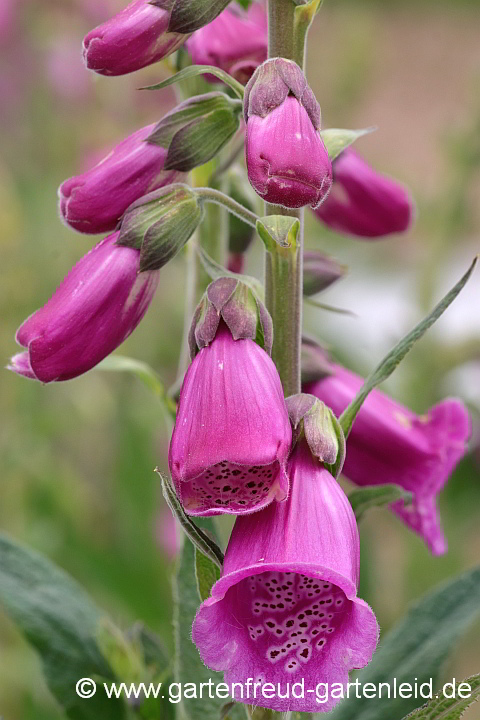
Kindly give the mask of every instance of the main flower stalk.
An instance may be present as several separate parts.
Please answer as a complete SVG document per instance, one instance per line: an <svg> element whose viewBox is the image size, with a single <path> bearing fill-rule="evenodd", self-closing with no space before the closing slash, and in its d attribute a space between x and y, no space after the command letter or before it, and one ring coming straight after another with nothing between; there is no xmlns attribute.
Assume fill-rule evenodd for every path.
<svg viewBox="0 0 480 720"><path fill-rule="evenodd" d="M296 246L287 251L279 246L273 253L265 252L265 277L266 305L272 317L274 328L274 340L272 356L280 375L286 396L295 394L301 391L300 365L303 289L303 253L304 209L290 209L266 203L266 215L286 215L299 218L300 224ZM296 6L292 0L268 0L269 38L268 50L269 58L278 57L294 60L303 70L304 64L304 47L299 48L295 41L294 22Z"/></svg>

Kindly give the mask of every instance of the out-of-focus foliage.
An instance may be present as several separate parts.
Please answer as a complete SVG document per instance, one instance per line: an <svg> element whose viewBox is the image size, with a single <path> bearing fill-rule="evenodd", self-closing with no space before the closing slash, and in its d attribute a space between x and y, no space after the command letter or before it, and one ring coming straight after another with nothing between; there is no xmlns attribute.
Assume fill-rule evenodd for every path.
<svg viewBox="0 0 480 720"><path fill-rule="evenodd" d="M480 9L476 1L327 0L310 34L308 78L321 104L324 127L379 127L378 131L359 141L356 147L372 164L410 184L418 203L418 221L409 235L371 244L327 233L312 216L307 225L307 246L323 250L349 266L349 274L326 292L325 303L354 310L355 317L339 316L309 306L305 313L306 329L322 336L353 369L367 374L393 344L427 312L460 275L480 246L480 53L478 41ZM172 567L161 542L164 505L155 466L165 469L169 429L160 402L133 375L94 371L68 384L42 386L2 370L0 374L0 528L68 570L124 629L142 619L172 648L170 579ZM62 226L56 214L56 189L62 180L89 167L125 135L159 118L176 104L173 89L143 93L136 88L164 80L168 73L160 64L132 76L110 79L87 73L81 59L81 40L86 32L125 4L122 0L17 1L18 15L0 38L0 347L4 365L15 351L14 332L24 318L45 302L74 262L89 249L93 241ZM460 465L441 499L441 509L450 548L448 555L434 560L420 541L385 510L372 510L362 522L362 596L373 606L385 631L403 614L408 603L440 581L478 563L480 552L479 406L468 374L455 368L480 364L479 282L477 276L386 385L391 393L420 414L443 396L454 393L470 401L475 425L471 454ZM167 388L174 382L182 332L185 273L181 255L162 274L160 288L146 318L120 352L151 364ZM11 720L58 720L60 716L42 678L38 660L6 618L0 614L0 714ZM471 676L479 670L480 633L477 627L465 638L445 669L445 678ZM261 277L261 241L255 241L246 272ZM475 706L464 717L475 717Z"/></svg>

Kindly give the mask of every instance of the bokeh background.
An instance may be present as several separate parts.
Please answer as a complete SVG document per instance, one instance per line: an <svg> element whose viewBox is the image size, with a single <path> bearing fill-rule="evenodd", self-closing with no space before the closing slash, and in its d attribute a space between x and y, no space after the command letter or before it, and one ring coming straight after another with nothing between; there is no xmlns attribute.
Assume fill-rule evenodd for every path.
<svg viewBox="0 0 480 720"><path fill-rule="evenodd" d="M358 142L358 149L374 166L408 183L418 204L418 219L410 234L379 242L361 242L327 232L311 217L308 222L307 245L327 251L349 266L348 276L324 295L325 302L351 311L354 315L333 314L307 307L305 328L323 339L338 356L359 372L367 373L396 340L423 316L461 275L480 246L480 6L477 0L394 0L327 0L310 36L308 67L310 82L322 106L324 126L353 127L379 126L377 131ZM171 559L163 538L170 524L153 467L166 467L168 428L158 400L132 376L94 371L72 382L44 387L3 370L0 374L0 528L67 569L125 628L139 617L159 633L171 648ZM67 271L92 245L92 238L79 236L61 224L56 211L56 190L62 180L89 167L114 143L137 128L160 118L176 101L170 88L158 93L138 92L137 87L163 78L167 72L160 64L132 76L109 79L87 73L80 58L83 34L126 4L119 0L0 0L0 358L3 365L16 350L14 334L21 321L46 301ZM448 555L433 559L423 544L385 510L372 511L362 523L362 596L374 607L384 632L402 615L409 603L440 581L480 562L480 281L478 270L461 296L385 386L397 398L420 413L446 395L459 395L469 404L475 424L470 452L453 476L439 502L450 547ZM182 332L185 262L180 256L165 271L150 313L119 352L147 361L169 386L174 381ZM56 720L61 716L42 679L39 662L13 626L0 612L0 714L9 720ZM480 670L480 627L475 626L445 665L445 679L462 678ZM261 276L261 249L258 243L249 258L248 271Z"/></svg>

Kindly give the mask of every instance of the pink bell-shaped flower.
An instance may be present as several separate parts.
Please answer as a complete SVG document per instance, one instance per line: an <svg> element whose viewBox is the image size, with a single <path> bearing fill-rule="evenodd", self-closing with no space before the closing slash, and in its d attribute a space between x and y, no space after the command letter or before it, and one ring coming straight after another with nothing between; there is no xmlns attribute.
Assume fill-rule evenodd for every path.
<svg viewBox="0 0 480 720"><path fill-rule="evenodd" d="M163 170L167 154L167 149L145 142L155 127L155 123L137 131L122 141L103 159L88 171L63 182L59 189L59 211L66 224L78 231L92 234L113 231L127 208L142 196L172 183L181 182L184 177L183 173Z"/></svg>
<svg viewBox="0 0 480 720"><path fill-rule="evenodd" d="M260 510L275 499L284 500L288 492L288 481L285 468L291 442L291 430L279 375L269 355L249 337L235 340L222 319L211 343L201 349L188 369L183 384L169 454L169 465L176 491L187 513L194 515L212 515L224 513L242 514Z"/></svg>
<svg viewBox="0 0 480 720"><path fill-rule="evenodd" d="M156 289L159 277L159 271L138 274L139 251L114 245L119 233L114 233L100 242L76 264L44 307L35 312L19 328L16 335L17 342L28 350L13 357L8 368L14 372L45 383L72 379L88 371L113 351L132 333L147 311Z"/></svg>
<svg viewBox="0 0 480 720"><path fill-rule="evenodd" d="M357 597L360 548L355 516L347 498L338 483L312 454L304 438L298 442L288 463L288 473L291 484L290 495L284 503L274 503L261 512L238 518L228 545L222 575L213 587L211 595L199 608L193 626L193 639L205 664L213 670L223 671L235 700L271 708L278 711L329 712L339 700L330 696L318 703L315 690L320 683L347 685L349 670L363 667L370 661L378 640L378 626L373 612L365 602ZM291 693L292 684L303 680L304 692ZM271 682L276 690L264 694L261 688ZM258 683L255 696L249 678Z"/></svg>
<svg viewBox="0 0 480 720"><path fill-rule="evenodd" d="M436 499L455 467L467 450L466 444L470 434L470 422L467 410L463 403L456 399L446 399L429 410L425 415L419 416L378 390L373 390L367 398L357 416L347 441L347 451L343 474L358 486L395 483L413 494L413 503L406 507L402 500L392 503L392 510L413 530L423 538L434 555L445 554L447 547L436 506ZM305 391L315 395L331 408L338 417L355 396L364 380L341 366L331 364L331 374L306 386Z"/></svg>
<svg viewBox="0 0 480 720"><path fill-rule="evenodd" d="M267 21L265 11L261 2L254 2L246 12L235 3L226 8L215 20L194 33L186 44L194 64L215 66L223 70L243 81L247 73L247 80L254 71L267 57L268 42L267 33ZM211 80L218 83L218 79L212 76Z"/></svg>
<svg viewBox="0 0 480 720"><path fill-rule="evenodd" d="M396 233L405 232L411 226L415 211L415 205L407 189L397 181L377 172L370 166L352 149L346 149L333 161L333 183L331 191L327 199L315 212L318 218L333 230L355 236L373 239Z"/></svg>
<svg viewBox="0 0 480 720"><path fill-rule="evenodd" d="M83 54L87 68L103 75L115 76L131 73L167 57L183 44L188 35L169 31L170 13L147 0L134 0L119 13L88 33L83 42Z"/></svg>

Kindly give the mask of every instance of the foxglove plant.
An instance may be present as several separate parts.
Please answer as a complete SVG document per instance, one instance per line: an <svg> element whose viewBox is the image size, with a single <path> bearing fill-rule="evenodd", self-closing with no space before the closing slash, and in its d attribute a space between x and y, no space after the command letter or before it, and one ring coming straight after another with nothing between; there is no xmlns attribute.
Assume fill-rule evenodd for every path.
<svg viewBox="0 0 480 720"><path fill-rule="evenodd" d="M166 501L189 539L179 553L176 581L176 663L163 663L162 645L143 628L124 633L95 627L100 611L79 609L80 593L37 558L19 558L0 537L0 597L47 662L52 689L72 718L83 713L81 688L64 669L65 659L93 678L165 677L172 665L179 684L205 677L205 667L222 672L235 700L253 705L249 712L257 720L258 706L277 711L313 713L332 710L349 682L349 671L367 666L378 642L378 625L372 609L358 596L360 545L355 513L338 480L341 473L360 486L394 483L413 495L412 506L396 503L391 508L440 555L446 548L434 501L465 450L470 425L465 408L459 400L444 400L420 418L375 390L464 287L474 265L421 324L397 344L365 382L335 364L309 340L303 343L305 394L301 394L302 317L303 297L321 292L344 274L346 268L319 251L304 251L304 206L311 206L322 221L335 230L369 238L407 230L414 206L406 189L373 171L349 146L365 131L321 130L320 106L303 74L307 34L322 0L268 0L268 60L263 5L254 1L246 11L226 0L135 0L114 17L89 33L83 42L86 67L112 77L135 71L179 51L168 65L182 70L149 89L159 89L183 79L185 95L165 117L128 137L94 168L61 184L60 214L69 226L83 233L112 232L75 265L48 303L24 322L15 336L25 351L11 358L10 370L45 383L75 378L96 366L130 336L150 305L163 267L175 257L188 261L184 333L176 384L167 393L153 369L129 358L116 358L109 366L129 368L154 390L174 424L168 459L171 479L159 468ZM423 625L411 624L404 652L401 637L377 663L376 677L389 680L389 656L399 668L424 674L431 655L436 672L440 663ZM154 705L129 704L99 691L90 706L95 717L156 717ZM458 606L450 596L441 603L443 620L471 617L480 597L480 578L464 585ZM265 282L241 274L255 230L265 245ZM238 515L224 557L211 516ZM231 707L218 695L207 709L208 716L226 717ZM226 84L206 94L195 78L201 74ZM249 188L234 163L245 148ZM156 537L174 541L170 516ZM284 693L288 684L303 680L303 695ZM438 652L442 660L454 631L449 627ZM401 718L404 712L396 707L371 715ZM275 693L248 695L250 681ZM428 652L410 653L419 645L418 634L428 640ZM315 689L320 683L329 690L320 704ZM363 706L352 705L349 717L361 717ZM12 603L12 587L26 594ZM190 66L184 42L193 60L208 67ZM419 706L417 695L405 712ZM257 196L266 202L262 217ZM247 691L238 696L237 682ZM255 70L246 87L241 84Z"/></svg>

